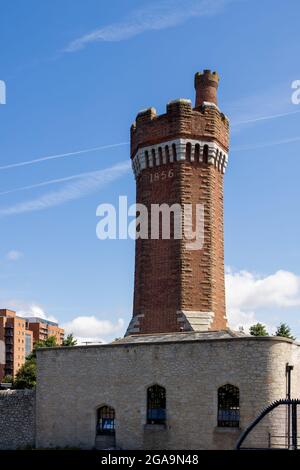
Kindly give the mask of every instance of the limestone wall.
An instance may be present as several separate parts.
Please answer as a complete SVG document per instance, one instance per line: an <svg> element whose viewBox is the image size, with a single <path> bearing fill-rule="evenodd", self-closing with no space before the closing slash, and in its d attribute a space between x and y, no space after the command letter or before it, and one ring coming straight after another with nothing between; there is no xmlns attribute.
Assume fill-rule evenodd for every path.
<svg viewBox="0 0 300 470"><path fill-rule="evenodd" d="M240 434L265 406L274 400L285 397L286 391L285 368L287 361L295 366L293 373L293 396L297 396L299 388L299 347L284 339L250 337L214 340L140 344L127 344L48 349L38 351L37 421L37 446L43 447L66 446L93 448L95 444L96 411L102 404L114 407L116 414L116 446L125 449L227 449L233 448ZM217 389L228 382L240 388L240 429L217 428ZM156 429L146 426L146 388L155 383L166 387L167 401L167 428ZM259 432L248 437L248 445L267 445L270 430L275 432L275 425L269 417L260 426Z"/></svg>
<svg viewBox="0 0 300 470"><path fill-rule="evenodd" d="M29 446L32 447L35 445L35 390L8 390L6 391L0 391L0 449L3 450L24 448Z"/></svg>

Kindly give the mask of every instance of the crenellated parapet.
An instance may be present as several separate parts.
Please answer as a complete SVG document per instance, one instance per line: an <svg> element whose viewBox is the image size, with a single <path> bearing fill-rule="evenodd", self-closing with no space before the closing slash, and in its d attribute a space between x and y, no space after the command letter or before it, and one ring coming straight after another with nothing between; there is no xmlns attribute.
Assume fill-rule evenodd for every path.
<svg viewBox="0 0 300 470"><path fill-rule="evenodd" d="M155 151L155 157L159 163L160 161L159 157L161 152L161 165L167 160L168 155L163 155L168 151L167 148L175 144L177 151L176 157L169 151L170 158L176 161L182 161L186 159L182 150L182 146L190 143L192 146L192 153L198 143L200 150L195 160L202 161L204 145L208 145L210 154L210 158L208 162L220 167L223 172L225 169L228 157L229 137L229 123L228 119L219 109L216 104L209 102L203 102L200 107L193 109L190 100L184 99L179 99L170 102L167 106L167 112L162 115L157 115L155 108L149 108L138 113L135 123L131 127L131 157L134 161L133 165L136 170L136 175L141 170L151 165L151 157L148 164L145 152L150 152L150 158ZM222 158L226 160L225 164L221 162Z"/></svg>

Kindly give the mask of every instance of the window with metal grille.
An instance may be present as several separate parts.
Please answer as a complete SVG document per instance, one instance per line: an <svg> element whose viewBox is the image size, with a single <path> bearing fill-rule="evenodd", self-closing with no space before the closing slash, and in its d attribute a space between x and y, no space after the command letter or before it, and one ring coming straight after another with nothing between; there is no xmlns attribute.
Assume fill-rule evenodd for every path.
<svg viewBox="0 0 300 470"><path fill-rule="evenodd" d="M231 384L226 384L218 389L218 427L239 427L240 416L239 397L239 389Z"/></svg>
<svg viewBox="0 0 300 470"><path fill-rule="evenodd" d="M166 392L165 388L158 385L154 385L149 387L147 391L147 424L165 424L166 418Z"/></svg>
<svg viewBox="0 0 300 470"><path fill-rule="evenodd" d="M104 407L99 408L97 412L97 434L100 435L114 435L115 433L115 411L112 407L106 406L102 406Z"/></svg>

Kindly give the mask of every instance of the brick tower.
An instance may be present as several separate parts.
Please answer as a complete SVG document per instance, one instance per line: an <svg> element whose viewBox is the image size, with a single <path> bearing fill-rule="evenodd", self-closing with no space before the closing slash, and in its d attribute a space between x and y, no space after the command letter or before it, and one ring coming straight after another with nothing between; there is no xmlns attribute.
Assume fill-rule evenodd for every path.
<svg viewBox="0 0 300 470"><path fill-rule="evenodd" d="M217 106L218 73L205 70L195 75L196 100L194 109L190 100L180 99L169 102L165 114L158 116L154 107L140 111L131 129L131 158L136 181L137 202L145 205L150 212L151 204L204 204L204 243L202 249L189 251L183 239L136 239L134 299L133 316L125 335L169 332L221 330L227 328L225 305L223 219L223 177L228 159L229 131L229 121Z"/></svg>

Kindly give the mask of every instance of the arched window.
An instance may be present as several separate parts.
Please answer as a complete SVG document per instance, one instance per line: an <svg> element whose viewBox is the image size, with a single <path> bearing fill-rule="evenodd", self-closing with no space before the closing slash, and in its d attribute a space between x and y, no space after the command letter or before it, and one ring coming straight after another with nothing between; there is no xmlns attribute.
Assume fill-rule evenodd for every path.
<svg viewBox="0 0 300 470"><path fill-rule="evenodd" d="M208 145L204 145L203 150L203 161L204 163L208 163Z"/></svg>
<svg viewBox="0 0 300 470"><path fill-rule="evenodd" d="M101 406L97 411L97 435L114 435L115 433L115 411L112 407L106 406Z"/></svg>
<svg viewBox="0 0 300 470"><path fill-rule="evenodd" d="M197 161L199 161L200 153L200 146L199 144L195 144L195 151L194 153L196 162Z"/></svg>
<svg viewBox="0 0 300 470"><path fill-rule="evenodd" d="M189 163L191 160L191 153L192 149L191 144L189 141L186 145L186 159Z"/></svg>
<svg viewBox="0 0 300 470"><path fill-rule="evenodd" d="M166 163L170 163L170 158L169 147L167 144L165 147Z"/></svg>
<svg viewBox="0 0 300 470"><path fill-rule="evenodd" d="M153 166L157 166L156 157L156 153L155 149L152 149L151 153L152 155Z"/></svg>
<svg viewBox="0 0 300 470"><path fill-rule="evenodd" d="M164 163L163 160L162 148L160 146L158 149L159 162L159 166L160 165Z"/></svg>
<svg viewBox="0 0 300 470"><path fill-rule="evenodd" d="M226 384L218 389L218 427L239 427L240 416L239 397L239 389L231 384Z"/></svg>
<svg viewBox="0 0 300 470"><path fill-rule="evenodd" d="M165 424L166 418L166 392L165 388L158 385L154 385L149 387L147 391L147 424Z"/></svg>
<svg viewBox="0 0 300 470"><path fill-rule="evenodd" d="M149 168L150 164L149 163L149 153L146 149L145 153L146 167L147 168Z"/></svg>
<svg viewBox="0 0 300 470"><path fill-rule="evenodd" d="M177 159L177 154L176 145L174 142L172 145L172 150L173 160L176 161Z"/></svg>

